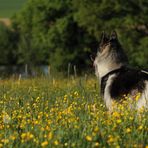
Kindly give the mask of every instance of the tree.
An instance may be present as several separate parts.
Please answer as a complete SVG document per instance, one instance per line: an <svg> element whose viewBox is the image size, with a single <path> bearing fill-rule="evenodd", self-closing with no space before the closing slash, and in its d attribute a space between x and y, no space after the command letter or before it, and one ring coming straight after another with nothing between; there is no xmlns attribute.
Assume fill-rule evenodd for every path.
<svg viewBox="0 0 148 148"><path fill-rule="evenodd" d="M93 1L85 0L73 0L73 5L76 11L75 12L74 17L78 24L83 27L92 35L96 37L96 39L97 39L103 29L104 30L110 32L115 29L118 32L120 41L128 54L130 61L130 63L137 66L137 65L142 66L148 66L147 53L147 49L148 47L146 42L148 42L148 37L147 39L148 31L148 27L147 23L148 17L148 2L144 0L138 0L122 1L116 0L118 1L110 0L112 1L104 0L91 0ZM141 49L144 47L146 49Z"/></svg>
<svg viewBox="0 0 148 148"><path fill-rule="evenodd" d="M148 16L148 2L144 0L116 1L112 0L108 2L107 0L63 0L28 0L24 9L13 18L13 26L14 30L19 33L18 52L18 63L37 64L49 64L55 67L59 70L66 70L68 63L79 66L80 69L85 69L90 63L89 59L89 55L93 49L97 49L97 47L100 35L103 30L110 32L113 30L116 30L119 36L119 38L129 57L130 63L137 66L148 66L147 55L147 49L148 47L147 42L148 28L147 24Z"/></svg>
<svg viewBox="0 0 148 148"><path fill-rule="evenodd" d="M19 32L20 36L20 40L18 44L19 46L19 63L25 63L30 64L30 62L34 64L49 64L55 66L58 70L62 70L67 69L68 62L74 65L78 65L84 68L87 66L88 60L88 53L90 52L90 48L92 40L94 41L93 37L88 34L83 27L79 27L76 21L74 21L73 16L72 4L70 0L61 1L57 0L53 1L48 0L30 0L26 5L20 14L19 14L14 17L13 24L14 28ZM29 59L34 59L32 60Z"/></svg>
<svg viewBox="0 0 148 148"><path fill-rule="evenodd" d="M0 65L11 65L16 64L17 60L17 47L16 49L17 43L17 34L14 32L9 28L3 24L1 22L0 27L0 37L1 35L0 42Z"/></svg>

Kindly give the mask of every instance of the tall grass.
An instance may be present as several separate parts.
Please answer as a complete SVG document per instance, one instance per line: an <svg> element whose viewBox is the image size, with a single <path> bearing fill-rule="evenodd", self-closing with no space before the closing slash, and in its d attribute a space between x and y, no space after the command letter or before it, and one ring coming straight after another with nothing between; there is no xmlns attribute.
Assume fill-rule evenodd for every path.
<svg viewBox="0 0 148 148"><path fill-rule="evenodd" d="M74 147L78 148L97 147L148 147L148 126L146 112L137 113L130 110L123 110L120 112L114 111L111 115L107 110L102 100L99 95L97 80L92 78L62 79L34 78L36 79L18 80L11 79L9 80L0 80L0 147L20 147L18 148L27 147Z"/></svg>

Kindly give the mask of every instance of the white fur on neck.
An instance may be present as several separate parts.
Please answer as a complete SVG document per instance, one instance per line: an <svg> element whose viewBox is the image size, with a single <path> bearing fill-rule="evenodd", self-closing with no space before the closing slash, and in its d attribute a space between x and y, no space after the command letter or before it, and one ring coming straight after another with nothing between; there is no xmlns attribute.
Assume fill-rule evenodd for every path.
<svg viewBox="0 0 148 148"><path fill-rule="evenodd" d="M106 61L100 62L98 65L97 61L95 61L96 73L97 77L101 78L107 74L108 73L121 67L123 64L119 64L113 63L110 61Z"/></svg>

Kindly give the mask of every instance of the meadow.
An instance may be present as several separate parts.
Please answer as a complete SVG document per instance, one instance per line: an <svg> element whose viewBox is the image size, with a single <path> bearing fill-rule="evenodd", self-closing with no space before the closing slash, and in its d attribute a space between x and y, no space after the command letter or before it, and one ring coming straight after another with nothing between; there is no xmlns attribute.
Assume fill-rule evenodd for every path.
<svg viewBox="0 0 148 148"><path fill-rule="evenodd" d="M59 79L47 78L19 79L14 79L0 80L0 147L16 148L33 147L72 147L79 148L112 147L118 148L123 147L148 148L148 116L146 116L146 112L142 109L137 115L136 111L132 111L120 106L120 111L114 111L112 114L108 112L99 94L98 82L95 78L89 77L82 77L80 78Z"/></svg>

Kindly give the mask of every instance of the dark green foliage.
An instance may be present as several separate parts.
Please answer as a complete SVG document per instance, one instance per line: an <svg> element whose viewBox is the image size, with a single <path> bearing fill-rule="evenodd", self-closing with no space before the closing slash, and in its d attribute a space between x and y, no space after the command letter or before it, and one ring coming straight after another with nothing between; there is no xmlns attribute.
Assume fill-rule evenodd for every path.
<svg viewBox="0 0 148 148"><path fill-rule="evenodd" d="M99 0L88 1L90 0L74 0L73 3L76 10L76 12L74 15L75 20L82 26L85 27L88 32L97 38L101 34L99 33L103 30L111 32L112 30L116 30L119 36L119 38L123 46L127 52L129 57L130 63L131 63L138 66L148 66L148 50L147 52L148 47L147 44L148 40L147 35L148 37L148 22L147 24L148 16L148 2L144 0L126 1L118 1L110 0L112 1L103 0L97 1Z"/></svg>
<svg viewBox="0 0 148 148"><path fill-rule="evenodd" d="M61 1L57 0L53 1L41 0L30 0L24 8L21 13L17 15L14 19L14 24L15 30L19 31L20 36L19 49L20 56L18 61L19 63L38 64L49 64L54 67L58 70L67 70L68 63L71 63L73 65L77 65L80 69L84 69L87 67L90 60L89 57L90 49L92 42L95 42L95 38L91 35L88 34L87 30L80 26L74 19L74 12L72 2L68 0L66 1ZM29 59L34 59L32 60Z"/></svg>
<svg viewBox="0 0 148 148"><path fill-rule="evenodd" d="M0 65L5 65L16 64L17 58L17 49L16 51L17 47L16 49L17 43L17 39L18 37L16 33L14 32L9 28L4 25L5 24L0 23L0 37L1 35L0 40Z"/></svg>
<svg viewBox="0 0 148 148"><path fill-rule="evenodd" d="M118 34L120 42L121 42L128 55L130 63L135 66L148 67L148 36L148 22L147 24L148 16L148 2L144 0L132 0L128 1L114 0L69 0L28 0L25 6L20 13L13 17L13 28L19 35L18 47L17 54L17 64L31 64L35 65L42 64L49 64L57 69L61 71L66 70L68 63L75 65L82 70L89 67L91 63L89 57L92 51L96 51L99 40L100 35L103 30L110 32L113 30L116 30Z"/></svg>

